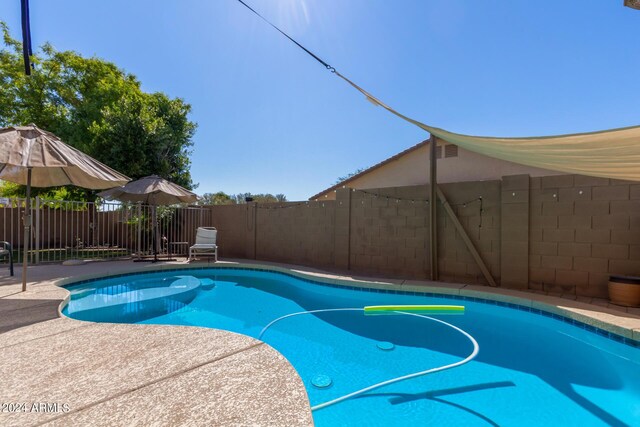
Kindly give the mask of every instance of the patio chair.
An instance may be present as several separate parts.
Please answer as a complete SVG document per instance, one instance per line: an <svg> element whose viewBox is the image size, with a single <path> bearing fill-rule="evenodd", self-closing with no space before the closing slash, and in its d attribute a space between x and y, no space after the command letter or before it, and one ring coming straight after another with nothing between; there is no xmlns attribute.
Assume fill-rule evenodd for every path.
<svg viewBox="0 0 640 427"><path fill-rule="evenodd" d="M12 249L12 245L8 242L4 241L0 241L0 247L1 245L0 253L0 257L3 257L8 256L9 260L9 266L10 276L14 276L13 256Z"/></svg>
<svg viewBox="0 0 640 427"><path fill-rule="evenodd" d="M195 244L189 248L188 260L189 262L197 256L195 255L205 255L209 256L213 255L216 263L218 260L218 256L217 251L218 247L216 243L217 231L215 227L198 227L196 235Z"/></svg>

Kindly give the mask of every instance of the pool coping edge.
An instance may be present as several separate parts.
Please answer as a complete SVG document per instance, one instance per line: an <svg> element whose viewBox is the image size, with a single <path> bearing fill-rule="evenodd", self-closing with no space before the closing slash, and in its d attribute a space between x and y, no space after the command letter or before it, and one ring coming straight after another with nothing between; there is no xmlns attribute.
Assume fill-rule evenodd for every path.
<svg viewBox="0 0 640 427"><path fill-rule="evenodd" d="M574 301L546 295L533 294L516 290L487 288L475 285L456 284L410 280L395 280L361 277L341 276L334 273L306 270L298 265L289 267L249 262L233 262L226 261L213 264L166 264L131 268L112 274L90 274L81 276L67 277L53 281L53 284L68 291L65 287L100 279L111 278L135 274L148 274L165 271L222 269L242 269L275 272L308 281L321 286L337 287L363 291L370 290L387 293L409 294L431 296L448 296L452 298L502 306L554 318L629 346L640 348L640 317L627 313L625 317L620 313L607 308L579 301ZM61 317L66 317L61 312L68 303L70 295L67 295L58 308ZM630 326L619 325L626 321Z"/></svg>

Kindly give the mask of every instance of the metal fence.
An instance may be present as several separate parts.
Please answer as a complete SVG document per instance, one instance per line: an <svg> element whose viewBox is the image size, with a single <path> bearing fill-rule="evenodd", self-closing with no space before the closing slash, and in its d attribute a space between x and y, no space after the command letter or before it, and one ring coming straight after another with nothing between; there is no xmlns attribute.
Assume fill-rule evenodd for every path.
<svg viewBox="0 0 640 427"><path fill-rule="evenodd" d="M160 256L185 255L189 245L194 243L197 226L211 226L211 212L208 208L198 207L153 206L112 202L91 202L48 200L37 197L32 199L31 208L32 225L28 255L30 263L57 262L69 259L105 259L127 257L148 257L157 252ZM0 203L0 239L12 243L14 260L18 262L22 260L24 245L24 224L25 198L1 198Z"/></svg>

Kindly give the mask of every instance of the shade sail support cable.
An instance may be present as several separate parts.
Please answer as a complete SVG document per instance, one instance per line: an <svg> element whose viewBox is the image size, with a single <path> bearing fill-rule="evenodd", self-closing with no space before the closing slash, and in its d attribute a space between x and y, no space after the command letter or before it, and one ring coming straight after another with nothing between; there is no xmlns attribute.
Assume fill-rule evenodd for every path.
<svg viewBox="0 0 640 427"><path fill-rule="evenodd" d="M364 95L368 101L385 109L396 116L428 132L434 137L482 155L518 164L552 171L606 178L636 181L640 181L640 126L613 129L601 131L551 136L510 138L474 136L455 133L417 121L395 110L340 73L332 66L305 47L252 8L244 0L236 0L241 4L284 36L326 68Z"/></svg>
<svg viewBox="0 0 640 427"><path fill-rule="evenodd" d="M298 42L278 27L272 23L242 0L236 0L264 21L287 38L324 66L324 67L332 72L335 72L335 68L334 68Z"/></svg>

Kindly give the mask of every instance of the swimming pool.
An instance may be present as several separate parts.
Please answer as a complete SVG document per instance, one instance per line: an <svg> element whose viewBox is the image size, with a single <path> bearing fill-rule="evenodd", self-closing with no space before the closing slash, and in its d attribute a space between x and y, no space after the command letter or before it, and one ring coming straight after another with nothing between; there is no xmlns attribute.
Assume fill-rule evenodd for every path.
<svg viewBox="0 0 640 427"><path fill-rule="evenodd" d="M640 421L640 350L634 341L621 342L599 335L597 328L572 326L567 319L523 307L478 300L460 300L459 296L385 292L326 285L276 272L230 268L180 270L128 275L70 285L71 300L62 312L72 318L91 321L187 325L224 329L255 337L272 321L288 314L310 310L350 308L387 304L460 304L466 307L464 316L434 316L466 331L476 339L481 349L476 359L463 366L390 385L313 412L315 423L320 426L349 425L433 425L449 426L498 425L502 426L581 425L638 425ZM289 317L277 322L264 331L262 339L283 354L299 372L313 407L375 383L403 375L460 361L474 349L471 342L463 335L440 323L417 317L404 315L366 316L360 311L332 311Z"/></svg>

